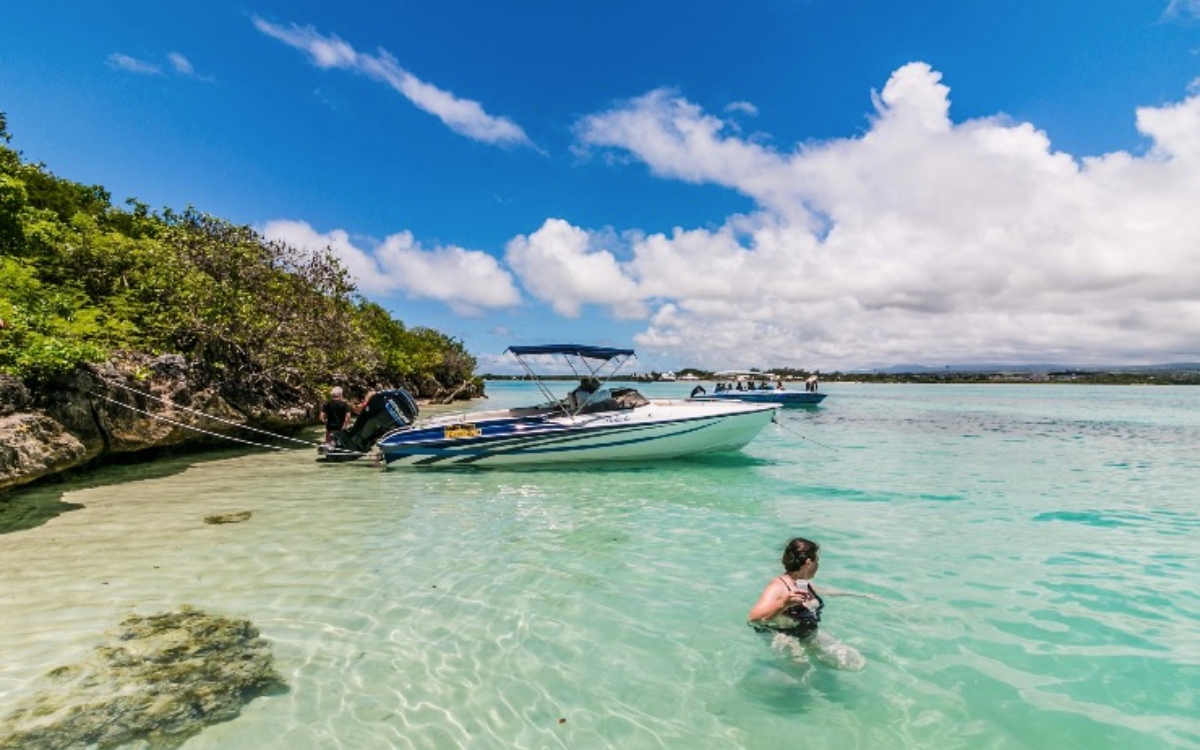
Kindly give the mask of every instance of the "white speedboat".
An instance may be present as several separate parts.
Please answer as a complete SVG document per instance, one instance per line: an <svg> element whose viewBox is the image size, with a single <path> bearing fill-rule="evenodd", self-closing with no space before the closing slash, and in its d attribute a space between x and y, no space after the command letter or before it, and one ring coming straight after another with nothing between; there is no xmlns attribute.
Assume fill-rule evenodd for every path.
<svg viewBox="0 0 1200 750"><path fill-rule="evenodd" d="M407 403L398 402L380 412L400 426L379 437L373 444L386 464L419 467L507 466L660 460L707 453L741 450L775 417L780 405L677 399L646 399L634 388L604 387L624 362L635 355L633 350L574 345L510 346L509 351L525 369L548 400L542 405L441 416L433 419L412 421ZM529 359L549 355L564 357L574 373L598 385L594 393L580 393L579 389L566 398L557 398L529 364ZM361 456L366 446L345 439L345 448L325 449L327 460Z"/></svg>

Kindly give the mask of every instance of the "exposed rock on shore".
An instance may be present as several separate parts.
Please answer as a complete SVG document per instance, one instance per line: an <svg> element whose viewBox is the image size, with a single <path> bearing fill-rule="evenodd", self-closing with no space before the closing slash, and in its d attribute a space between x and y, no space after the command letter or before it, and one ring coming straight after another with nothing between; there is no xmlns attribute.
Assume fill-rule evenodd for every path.
<svg viewBox="0 0 1200 750"><path fill-rule="evenodd" d="M213 616L186 606L177 611L126 619L82 662L56 669L46 676L47 686L0 721L0 750L29 750L111 748L137 741L154 750L175 748L209 724L235 719L244 704L267 691L284 687L275 669L268 644L250 622Z"/></svg>
<svg viewBox="0 0 1200 750"><path fill-rule="evenodd" d="M244 424L275 431L292 431L313 422L312 406L301 392L281 388L276 384L259 390L198 382L182 356L127 355L124 359L81 369L45 389L45 393L31 394L18 379L0 375L0 491L83 465L107 454L131 453L151 449L221 440L190 428L251 439L256 437L238 428ZM210 420L196 412L220 418Z"/></svg>

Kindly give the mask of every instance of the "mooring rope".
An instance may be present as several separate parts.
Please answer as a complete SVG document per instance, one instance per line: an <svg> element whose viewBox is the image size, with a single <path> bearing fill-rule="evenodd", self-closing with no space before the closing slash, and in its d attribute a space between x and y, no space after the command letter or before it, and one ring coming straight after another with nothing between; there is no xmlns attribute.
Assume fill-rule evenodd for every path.
<svg viewBox="0 0 1200 750"><path fill-rule="evenodd" d="M260 443L206 430L158 415L121 402L98 393L91 391L89 394L109 402L156 419L187 429L213 436L253 446L266 448L281 451L291 451L296 449Z"/></svg>
<svg viewBox="0 0 1200 750"><path fill-rule="evenodd" d="M108 379L104 379L105 383L125 390L163 403L175 409L191 413L202 417L281 440L284 440L308 446L318 447L322 444L316 442L289 437L222 418L180 405L147 392L136 389ZM123 406L130 406L126 404L101 396L100 397ZM158 416L147 412L141 412L153 416Z"/></svg>
<svg viewBox="0 0 1200 750"><path fill-rule="evenodd" d="M90 390L90 395L150 417L185 429L247 445L281 451L293 451L298 449L259 443L200 428L126 404ZM295 439L226 420L191 409L177 405L147 393L141 394L169 405L200 416L281 439L299 443L308 446L321 447L320 443ZM361 457L373 455L369 452L364 452L339 449L336 454L343 456L352 455ZM136 389L129 388L115 383L111 384L139 394Z"/></svg>
<svg viewBox="0 0 1200 750"><path fill-rule="evenodd" d="M835 451L839 450L836 447L830 446L811 439L794 430L790 429L786 426L779 422L776 415L772 417L771 421L780 428L800 438L801 439L826 449Z"/></svg>

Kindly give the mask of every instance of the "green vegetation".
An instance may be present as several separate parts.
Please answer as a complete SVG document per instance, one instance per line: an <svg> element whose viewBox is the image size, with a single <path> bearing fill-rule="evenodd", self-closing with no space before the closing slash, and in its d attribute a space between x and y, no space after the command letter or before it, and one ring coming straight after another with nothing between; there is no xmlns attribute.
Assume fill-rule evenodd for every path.
<svg viewBox="0 0 1200 750"><path fill-rule="evenodd" d="M10 144L5 117L0 112L0 371L38 386L87 362L100 362L121 351L184 354L201 376L262 392L280 388L308 394L333 381L364 387L403 383L426 396L473 379L475 362L460 342L428 328L408 328L377 305L361 299L347 273L329 250L312 253L267 240L253 230L194 210L156 212L132 199L125 209L113 206L108 191L57 177L40 164L25 163Z"/></svg>

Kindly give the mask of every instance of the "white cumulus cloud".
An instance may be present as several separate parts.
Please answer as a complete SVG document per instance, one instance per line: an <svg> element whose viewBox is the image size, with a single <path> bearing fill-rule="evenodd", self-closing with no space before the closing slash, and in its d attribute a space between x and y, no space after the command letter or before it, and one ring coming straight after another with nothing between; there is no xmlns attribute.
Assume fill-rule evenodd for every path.
<svg viewBox="0 0 1200 750"><path fill-rule="evenodd" d="M1034 125L998 116L954 123L949 88L928 64L913 63L896 70L873 100L876 112L861 136L807 144L790 151L772 149L670 90L657 90L581 120L576 131L583 146L636 158L661 178L724 186L752 198L757 209L716 229L682 229L643 237L632 230L621 262L595 245L609 235L551 220L534 234L510 243L507 259L529 292L564 314L578 314L578 302L608 305L618 314L650 311L638 345L700 365L785 364L850 367L894 363L1051 361L1073 363L1142 362L1200 358L1200 161L1200 96L1136 111L1137 127L1150 143L1144 155L1121 151L1082 159L1054 150L1047 135Z"/></svg>
<svg viewBox="0 0 1200 750"><path fill-rule="evenodd" d="M320 68L337 68L359 73L386 84L422 110L438 118L453 131L478 141L505 146L532 146L531 142L521 127L507 117L489 115L478 102L458 97L418 78L400 65L390 53L381 49L374 55L358 52L348 43L333 35L323 35L310 26L278 25L254 16L253 23L259 31L290 46L307 53L312 64Z"/></svg>
<svg viewBox="0 0 1200 750"><path fill-rule="evenodd" d="M268 239L283 241L296 247L313 251L331 248L353 276L360 291L369 295L386 295L400 292L415 298L433 299L448 304L457 314L478 315L484 309L509 307L520 303L520 296L510 274L490 255L453 246L441 246L426 250L408 231L394 234L377 243L356 241L343 229L322 233L304 221L272 220L258 230Z"/></svg>
<svg viewBox="0 0 1200 750"><path fill-rule="evenodd" d="M620 316L640 316L643 312L634 283L612 253L603 247L604 237L579 229L560 219L548 219L542 227L528 236L518 236L509 242L504 259L521 278L523 284L530 293L549 303L558 314L576 318L584 304L609 305Z"/></svg>

